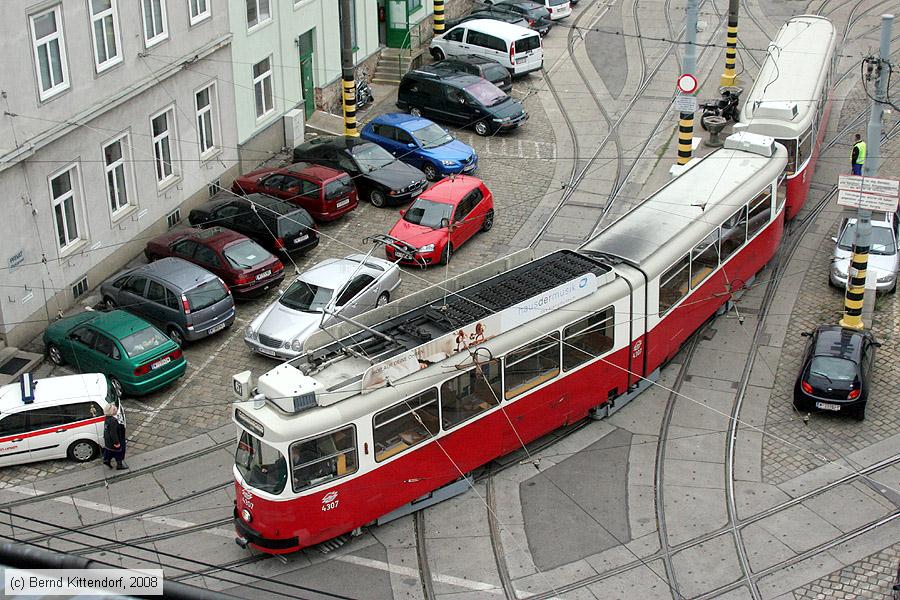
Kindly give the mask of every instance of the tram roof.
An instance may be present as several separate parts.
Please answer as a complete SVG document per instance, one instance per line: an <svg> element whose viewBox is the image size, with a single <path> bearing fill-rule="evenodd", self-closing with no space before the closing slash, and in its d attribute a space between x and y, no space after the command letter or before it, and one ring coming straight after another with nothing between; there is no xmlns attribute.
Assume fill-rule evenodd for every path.
<svg viewBox="0 0 900 600"><path fill-rule="evenodd" d="M582 246L581 251L618 258L640 267L651 277L671 265L672 261L707 236L711 229L710 224L718 225L759 192L763 187L776 179L786 164L787 153L783 145L775 144L772 157L742 150L722 148L693 163L692 167L615 221Z"/></svg>
<svg viewBox="0 0 900 600"><path fill-rule="evenodd" d="M816 104L830 68L836 40L836 31L831 21L818 15L802 15L788 20L769 45L766 58L752 87L746 95L739 122L748 127L749 131L782 138L797 136L808 128L817 108ZM775 104L796 103L797 115L788 121L756 114L762 102Z"/></svg>

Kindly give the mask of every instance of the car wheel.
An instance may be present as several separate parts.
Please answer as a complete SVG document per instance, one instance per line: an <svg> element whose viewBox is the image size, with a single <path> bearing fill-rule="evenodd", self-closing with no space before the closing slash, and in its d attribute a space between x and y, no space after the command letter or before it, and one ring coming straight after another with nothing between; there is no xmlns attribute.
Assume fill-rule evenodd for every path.
<svg viewBox="0 0 900 600"><path fill-rule="evenodd" d="M68 447L67 454L69 459L79 463L85 463L91 461L99 454L100 448L96 443L90 440L77 440Z"/></svg>
<svg viewBox="0 0 900 600"><path fill-rule="evenodd" d="M444 60L445 56L444 52L439 48L436 47L431 49L431 54L435 61L439 61Z"/></svg>
<svg viewBox="0 0 900 600"><path fill-rule="evenodd" d="M858 409L854 414L854 418L858 421L862 421L865 420L866 408L865 404L863 406Z"/></svg>
<svg viewBox="0 0 900 600"><path fill-rule="evenodd" d="M169 338L181 347L183 347L185 343L185 339L184 336L179 328L172 326L167 331Z"/></svg>
<svg viewBox="0 0 900 600"><path fill-rule="evenodd" d="M115 301L110 297L108 296L103 299L103 306L106 310L111 311L116 309L117 305Z"/></svg>
<svg viewBox="0 0 900 600"><path fill-rule="evenodd" d="M54 365L61 366L65 364L65 360L62 355L61 351L57 345L50 343L47 349L48 358Z"/></svg>
<svg viewBox="0 0 900 600"><path fill-rule="evenodd" d="M488 232L492 228L494 220L494 213L493 208L486 213L483 221L481 229L482 232Z"/></svg>
<svg viewBox="0 0 900 600"><path fill-rule="evenodd" d="M390 302L390 294L387 292L383 292L378 298L376 302L376 307L380 307L385 305Z"/></svg>
<svg viewBox="0 0 900 600"><path fill-rule="evenodd" d="M452 244L448 242L445 246L441 258L441 264L446 265L450 262L453 252Z"/></svg>
<svg viewBox="0 0 900 600"><path fill-rule="evenodd" d="M490 133L488 125L483 121L479 121L475 123L474 128L475 132L480 136L486 136Z"/></svg>
<svg viewBox="0 0 900 600"><path fill-rule="evenodd" d="M426 163L422 168L422 170L429 181L437 181L440 177L440 173L434 165L430 163Z"/></svg>
<svg viewBox="0 0 900 600"><path fill-rule="evenodd" d="M117 378L113 377L109 377L108 380L113 392L117 398L121 399L124 395L124 391L123 387L121 383Z"/></svg>
<svg viewBox="0 0 900 600"><path fill-rule="evenodd" d="M420 109L416 107L411 107L409 110L409 114L416 117L421 117L422 113Z"/></svg>
<svg viewBox="0 0 900 600"><path fill-rule="evenodd" d="M386 206L386 196L383 190L377 189L372 189L369 196L371 204L376 207L380 208Z"/></svg>

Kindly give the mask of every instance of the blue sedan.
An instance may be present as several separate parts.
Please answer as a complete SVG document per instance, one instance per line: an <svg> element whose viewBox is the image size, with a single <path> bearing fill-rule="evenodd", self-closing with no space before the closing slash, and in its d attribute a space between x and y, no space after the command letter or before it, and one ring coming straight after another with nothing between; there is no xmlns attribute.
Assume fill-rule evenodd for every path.
<svg viewBox="0 0 900 600"><path fill-rule="evenodd" d="M428 119L403 113L388 113L377 117L368 123L361 131L362 138L380 145L402 161L423 170L429 180L434 181L452 174L473 174L477 167L477 156L474 149L458 140L443 128Z"/></svg>

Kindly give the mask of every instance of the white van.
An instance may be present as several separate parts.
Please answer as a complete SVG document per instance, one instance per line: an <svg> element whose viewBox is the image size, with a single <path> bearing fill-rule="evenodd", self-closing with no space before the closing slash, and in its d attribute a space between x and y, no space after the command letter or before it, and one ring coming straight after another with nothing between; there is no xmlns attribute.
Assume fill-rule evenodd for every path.
<svg viewBox="0 0 900 600"><path fill-rule="evenodd" d="M103 443L104 425L104 411L110 402L119 405L119 418L124 424L124 413L104 374L91 373L34 380L30 374L23 375L18 382L0 387L0 467L66 457L77 462L88 462L97 456Z"/></svg>
<svg viewBox="0 0 900 600"><path fill-rule="evenodd" d="M519 75L541 69L543 65L543 50L540 35L531 29L491 19L476 19L459 24L440 37L434 38L429 45L431 53L437 61L450 56L473 54L497 61L515 75Z"/></svg>
<svg viewBox="0 0 900 600"><path fill-rule="evenodd" d="M572 13L570 0L538 0L538 2L544 4L548 11L549 11L551 20L558 20L569 16Z"/></svg>

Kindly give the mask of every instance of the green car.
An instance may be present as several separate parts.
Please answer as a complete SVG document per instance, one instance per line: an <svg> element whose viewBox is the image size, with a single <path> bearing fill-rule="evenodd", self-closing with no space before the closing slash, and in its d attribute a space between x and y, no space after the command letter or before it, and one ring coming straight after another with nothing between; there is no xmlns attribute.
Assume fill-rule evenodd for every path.
<svg viewBox="0 0 900 600"><path fill-rule="evenodd" d="M56 365L70 364L82 373L96 372L104 374L117 394L142 395L155 391L173 382L184 374L187 364L179 346L155 327L137 316L121 310L107 312L88 311L61 319L49 326L42 337L49 359Z"/></svg>

